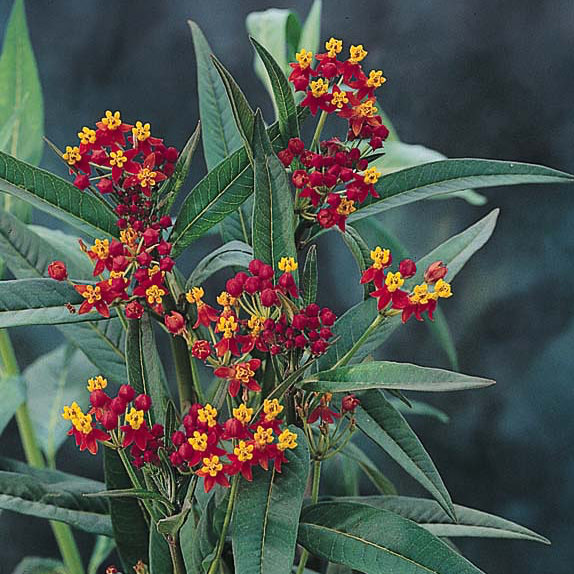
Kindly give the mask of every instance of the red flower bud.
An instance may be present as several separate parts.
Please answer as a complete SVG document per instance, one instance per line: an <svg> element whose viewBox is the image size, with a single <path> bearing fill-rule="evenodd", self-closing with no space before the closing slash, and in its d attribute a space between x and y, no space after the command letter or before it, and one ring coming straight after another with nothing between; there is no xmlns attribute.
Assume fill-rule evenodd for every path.
<svg viewBox="0 0 574 574"><path fill-rule="evenodd" d="M158 423L156 423L152 426L151 430L151 434L156 438L162 438L164 435L164 426ZM149 442L148 445L149 447Z"/></svg>
<svg viewBox="0 0 574 574"><path fill-rule="evenodd" d="M404 278L409 278L415 275L416 271L416 265L414 261L410 259L405 259L400 262L399 267L399 271Z"/></svg>
<svg viewBox="0 0 574 574"><path fill-rule="evenodd" d="M279 151L277 155L279 159L284 166L285 168L289 167L293 161L294 157L292 152L288 149L284 149L284 150Z"/></svg>
<svg viewBox="0 0 574 574"><path fill-rule="evenodd" d="M375 136L382 139L382 140L386 140L389 134L389 130L388 129L385 125L381 124L376 128L374 132Z"/></svg>
<svg viewBox="0 0 574 574"><path fill-rule="evenodd" d="M161 271L170 272L173 268L175 264L175 262L170 256L166 256L161 259L160 264L160 269Z"/></svg>
<svg viewBox="0 0 574 574"><path fill-rule="evenodd" d="M151 263L153 259L151 255L146 251L142 251L136 258L138 264L143 266L147 266Z"/></svg>
<svg viewBox="0 0 574 574"><path fill-rule="evenodd" d="M343 412L353 412L356 408L356 407L360 405L360 400L356 398L355 394L350 394L343 397L341 404L341 408Z"/></svg>
<svg viewBox="0 0 574 574"><path fill-rule="evenodd" d="M294 171L292 175L292 182L296 188L301 189L305 187L309 181L309 177L306 171L300 169Z"/></svg>
<svg viewBox="0 0 574 574"><path fill-rule="evenodd" d="M94 408L101 408L105 406L110 400L108 396L104 391L100 389L96 389L90 393L90 402Z"/></svg>
<svg viewBox="0 0 574 574"><path fill-rule="evenodd" d="M159 231L150 227L145 230L145 231L142 235L146 247L157 244L159 241Z"/></svg>
<svg viewBox="0 0 574 574"><path fill-rule="evenodd" d="M156 249L159 255L164 256L169 255L169 252L170 254L172 248L172 244L162 239Z"/></svg>
<svg viewBox="0 0 574 574"><path fill-rule="evenodd" d="M375 136L370 139L370 140L369 144L372 149L377 149L381 148L383 144L383 140L379 137Z"/></svg>
<svg viewBox="0 0 574 574"><path fill-rule="evenodd" d="M181 446L185 441L186 439L185 434L181 431L176 431L172 434L171 439L173 444L177 447Z"/></svg>
<svg viewBox="0 0 574 574"><path fill-rule="evenodd" d="M159 219L159 224L161 228L165 229L171 226L172 224L171 216L165 215Z"/></svg>
<svg viewBox="0 0 574 574"><path fill-rule="evenodd" d="M307 318L302 314L297 314L295 315L294 315L291 323L293 327L299 330L304 330L307 325Z"/></svg>
<svg viewBox="0 0 574 574"><path fill-rule="evenodd" d="M131 402L134 398L136 394L135 389L131 385L125 384L120 387L118 392L118 396L126 403Z"/></svg>
<svg viewBox="0 0 574 574"><path fill-rule="evenodd" d="M139 319L143 316L144 310L143 306L139 302L135 301L132 301L126 305L125 310L126 317L129 319Z"/></svg>
<svg viewBox="0 0 574 574"><path fill-rule="evenodd" d="M261 302L264 307L279 306L279 300L275 290L269 288L265 288L261 293Z"/></svg>
<svg viewBox="0 0 574 574"><path fill-rule="evenodd" d="M174 335L178 335L182 334L185 330L186 326L185 319L181 314L173 310L170 314L164 317L164 322L168 331Z"/></svg>
<svg viewBox="0 0 574 574"><path fill-rule="evenodd" d="M114 430L118 425L118 415L114 412L110 410L106 410L103 414L100 421L103 427L107 430Z"/></svg>
<svg viewBox="0 0 574 574"><path fill-rule="evenodd" d="M314 342L313 342L311 346L311 349L312 353L317 355L321 354L325 352L329 344L322 340L318 340Z"/></svg>
<svg viewBox="0 0 574 574"><path fill-rule="evenodd" d="M83 191L84 190L90 185L90 181L88 175L84 174L78 174L75 179L74 181L74 185L78 188Z"/></svg>
<svg viewBox="0 0 574 574"><path fill-rule="evenodd" d="M259 278L262 280L267 280L271 279L274 275L273 267L270 265L266 264L262 264L259 271Z"/></svg>
<svg viewBox="0 0 574 574"><path fill-rule="evenodd" d="M311 186L315 187L322 186L324 182L324 180L323 176L320 172L316 171L312 172L309 177L309 182Z"/></svg>
<svg viewBox="0 0 574 574"><path fill-rule="evenodd" d="M122 398L119 396L111 400L110 405L110 407L111 411L117 415L121 415L125 413L126 407L126 401Z"/></svg>
<svg viewBox="0 0 574 574"><path fill-rule="evenodd" d="M165 151L165 160L170 163L174 163L177 161L178 157L178 150L174 147L168 147Z"/></svg>
<svg viewBox="0 0 574 574"><path fill-rule="evenodd" d="M191 350L193 357L203 361L211 354L211 346L209 341L203 340L197 340L193 345Z"/></svg>
<svg viewBox="0 0 574 574"><path fill-rule="evenodd" d="M181 456L180 456L178 452L172 452L169 457L171 464L176 467L180 466L183 462L183 460Z"/></svg>
<svg viewBox="0 0 574 574"><path fill-rule="evenodd" d="M336 317L336 315L329 309L325 307L325 308L322 309L320 313L320 317L321 321L324 326L331 326L335 323Z"/></svg>
<svg viewBox="0 0 574 574"><path fill-rule="evenodd" d="M253 259L249 264L248 268L250 272L254 275L259 275L260 270L263 263L261 260L257 259Z"/></svg>
<svg viewBox="0 0 574 574"><path fill-rule="evenodd" d="M244 285L244 289L247 293L251 295L255 294L259 290L260 286L260 282L259 278L254 276L255 277L250 277L246 280Z"/></svg>
<svg viewBox="0 0 574 574"><path fill-rule="evenodd" d="M226 281L226 291L233 297L238 297L242 295L243 291L243 285L235 277Z"/></svg>
<svg viewBox="0 0 574 574"><path fill-rule="evenodd" d="M113 184L112 180L108 178L105 178L100 180L96 186L99 189L100 193L105 194L113 192Z"/></svg>
<svg viewBox="0 0 574 574"><path fill-rule="evenodd" d="M68 275L66 265L61 261L56 260L49 264L48 269L48 273L51 278L58 281L62 281L67 279Z"/></svg>
<svg viewBox="0 0 574 574"><path fill-rule="evenodd" d="M304 142L299 138L291 138L288 142L288 148L291 153L296 156L300 155L304 150L305 148Z"/></svg>
<svg viewBox="0 0 574 574"><path fill-rule="evenodd" d="M308 304L304 311L307 316L310 317L315 317L319 315L320 309L319 305L315 303Z"/></svg>
<svg viewBox="0 0 574 574"><path fill-rule="evenodd" d="M294 340L294 343L297 348L304 348L307 344L307 340L304 335L300 334L302 335L297 335Z"/></svg>
<svg viewBox="0 0 574 574"><path fill-rule="evenodd" d="M424 274L424 279L426 283L431 284L436 283L440 279L444 278L448 271L447 267L444 265L442 261L435 261L429 265Z"/></svg>
<svg viewBox="0 0 574 574"><path fill-rule="evenodd" d="M139 394L134 400L134 405L137 410L142 410L147 412L151 407L152 402L150 396L146 394Z"/></svg>

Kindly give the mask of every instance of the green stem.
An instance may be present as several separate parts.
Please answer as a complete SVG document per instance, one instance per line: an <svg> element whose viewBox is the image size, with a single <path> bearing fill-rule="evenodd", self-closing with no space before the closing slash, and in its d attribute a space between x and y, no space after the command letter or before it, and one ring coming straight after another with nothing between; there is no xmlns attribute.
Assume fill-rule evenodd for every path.
<svg viewBox="0 0 574 574"><path fill-rule="evenodd" d="M176 536L169 540L168 539L168 544L173 567L173 574L186 574L185 566L179 543L178 537Z"/></svg>
<svg viewBox="0 0 574 574"><path fill-rule="evenodd" d="M215 556L211 564L207 574L216 574L218 570L218 567L223 550L228 529L230 523L239 482L240 475L238 474L233 477L229 499L222 529L215 553Z"/></svg>
<svg viewBox="0 0 574 574"><path fill-rule="evenodd" d="M182 337L171 337L171 342L176 372L176 376L179 399L181 413L192 404L196 402L195 392L193 386L192 368L187 344Z"/></svg>
<svg viewBox="0 0 574 574"><path fill-rule="evenodd" d="M312 150L318 146L320 137L326 121L327 117L327 112L322 111L314 133L310 149Z"/></svg>
<svg viewBox="0 0 574 574"><path fill-rule="evenodd" d="M198 370L197 369L197 362L196 364L197 359L190 357L191 374L192 376L193 386L199 403L204 404L204 399L203 392L201 387L201 383Z"/></svg>
<svg viewBox="0 0 574 574"><path fill-rule="evenodd" d="M34 468L45 468L46 464L37 441L27 404L23 403L16 411L16 422L27 462ZM84 574L84 569L80 554L71 530L69 526L61 522L49 521L66 569L69 574ZM9 335L6 330L0 330L0 358L2 362L4 376L18 376L20 371Z"/></svg>
<svg viewBox="0 0 574 574"><path fill-rule="evenodd" d="M371 324L359 338L355 343L343 357L337 361L337 362L332 368L337 368L346 365L351 359L354 355L379 325L386 317L382 314L378 314Z"/></svg>
<svg viewBox="0 0 574 574"><path fill-rule="evenodd" d="M320 484L321 462L320 460L315 460L313 466L313 478L311 494L311 499L314 505L318 501ZM309 555L308 551L305 549L303 549L296 574L303 574Z"/></svg>

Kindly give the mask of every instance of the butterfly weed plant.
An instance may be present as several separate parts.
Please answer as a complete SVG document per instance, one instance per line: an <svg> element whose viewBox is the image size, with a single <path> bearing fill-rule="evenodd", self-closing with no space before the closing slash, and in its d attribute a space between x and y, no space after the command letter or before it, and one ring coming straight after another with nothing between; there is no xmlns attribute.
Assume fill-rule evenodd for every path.
<svg viewBox="0 0 574 574"><path fill-rule="evenodd" d="M6 399L0 409L3 427L14 414L28 463L0 458L0 508L49 519L62 559L25 558L19 571L81 573L98 571L151 574L335 572L462 574L480 573L449 541L458 536L502 537L547 542L542 536L505 519L454 504L432 460L403 415L424 404L410 399L418 391L452 391L489 386L493 380L445 370L373 358L391 333L439 320L434 327L450 338L440 309L450 298L471 296L456 289L455 276L494 231L496 210L417 260L404 255L386 233L378 244L368 244L355 222L373 221L384 211L428 198L461 195L476 201L476 188L505 184L573 182L573 176L538 165L475 159L438 160L392 172L385 170L385 150L396 137L379 109L387 81L366 47L331 37L319 42L320 1L315 3L304 25L288 10L271 10L248 17L257 70L271 94L277 120L269 126L210 48L198 25L190 21L197 62L201 122L181 151L170 145L144 120L133 120L111 109L79 129L62 151L53 146L71 176L67 179L34 167L38 154L22 147L23 130L41 121L41 95L25 25L23 2L17 0L9 23L0 69L3 82L23 80L29 96L11 95L1 114L0 190L5 193L0 218L1 257L12 277L0 282L0 328L54 324L67 340L65 351L49 358L60 372L79 353L91 371L83 381L73 368L53 390L40 378L29 383L40 390L26 399L20 370L6 329L1 332L2 386ZM318 279L317 238L339 234L359 266L363 297L340 316L317 302L326 286ZM380 447L430 494L428 499L402 496L362 448L361 435ZM104 482L90 480L70 474L55 470L55 453L67 435L84 457L103 453ZM187 278L178 268L178 261L204 235L220 230L223 244L199 262ZM68 234L28 224L29 205L54 215L75 229ZM201 139L208 172L191 190L186 183L191 161ZM341 480L340 468L353 469L355 485L346 496L331 494L321 479ZM55 395L63 399L45 437L34 419ZM80 557L72 527L97 536L89 564ZM364 473L378 494L360 497L358 473ZM214 274L227 277L222 289L207 288ZM163 329L170 341L169 352L159 347L156 337ZM174 382L164 374L173 364ZM337 136L324 138L325 125ZM108 556L116 548L115 567Z"/></svg>

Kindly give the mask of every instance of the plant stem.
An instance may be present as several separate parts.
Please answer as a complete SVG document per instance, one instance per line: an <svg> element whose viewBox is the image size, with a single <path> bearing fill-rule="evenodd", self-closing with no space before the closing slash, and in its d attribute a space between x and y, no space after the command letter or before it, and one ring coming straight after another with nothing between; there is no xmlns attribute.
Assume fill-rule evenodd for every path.
<svg viewBox="0 0 574 574"><path fill-rule="evenodd" d="M36 438L27 403L23 403L16 411L16 419L18 430L27 462L34 468L45 468L46 464ZM49 521L66 569L69 574L84 574L84 569L78 549L70 527L62 522ZM20 371L9 335L6 330L0 330L0 358L2 362L4 376L20 376Z"/></svg>
<svg viewBox="0 0 574 574"><path fill-rule="evenodd" d="M171 343L175 366L180 408L181 412L196 401L195 393L192 381L192 368L187 344L182 337L171 337Z"/></svg>
<svg viewBox="0 0 574 574"><path fill-rule="evenodd" d="M321 460L315 460L313 466L313 478L311 494L311 499L314 504L317 503L319 495L321 464ZM303 574L309 555L308 551L305 549L303 549L296 574Z"/></svg>
<svg viewBox="0 0 574 574"><path fill-rule="evenodd" d="M312 141L310 148L312 151L317 145L318 147L320 137L325 124L326 119L328 114L324 111L322 111L314 133Z"/></svg>
<svg viewBox="0 0 574 574"><path fill-rule="evenodd" d="M361 336L349 350L346 354L342 356L332 368L337 368L346 365L363 344L369 337L372 333L386 317L384 315L379 313L370 325Z"/></svg>
<svg viewBox="0 0 574 574"><path fill-rule="evenodd" d="M168 539L168 544L173 567L173 574L186 574L185 564L183 558L179 544L178 536L177 535L169 540Z"/></svg>
<svg viewBox="0 0 574 574"><path fill-rule="evenodd" d="M197 371L197 366L196 359L190 356L190 362L191 370L193 385L196 395L197 399L199 403L203 404L204 402L203 392L201 387L201 383L198 370Z"/></svg>
<svg viewBox="0 0 574 574"><path fill-rule="evenodd" d="M229 499L222 529L216 549L215 556L211 564L207 574L217 574L220 559L224 546L228 528L230 523L234 504L239 482L240 477L239 473L233 477Z"/></svg>

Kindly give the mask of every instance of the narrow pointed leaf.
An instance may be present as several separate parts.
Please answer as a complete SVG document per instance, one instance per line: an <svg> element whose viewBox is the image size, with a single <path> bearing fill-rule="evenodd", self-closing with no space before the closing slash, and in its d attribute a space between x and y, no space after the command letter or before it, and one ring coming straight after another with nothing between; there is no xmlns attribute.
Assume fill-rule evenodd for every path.
<svg viewBox="0 0 574 574"><path fill-rule="evenodd" d="M316 54L320 49L320 34L322 5L322 0L314 0L314 1L303 25L299 42L299 49L303 48Z"/></svg>
<svg viewBox="0 0 574 574"><path fill-rule="evenodd" d="M413 522L391 512L361 504L346 502L324 502L304 508L299 531L299 541L310 553L335 563L343 564L366 574L379 574L383 572L393 572L393 574L480 574L481 571L439 539Z"/></svg>
<svg viewBox="0 0 574 574"><path fill-rule="evenodd" d="M39 470L14 460L1 457L0 462L0 509L12 511L30 516L59 521L93 534L111 535L111 526L109 518L107 501L102 498L88 498L83 496L84 493L92 493L102 489L103 485L99 482L53 470Z"/></svg>
<svg viewBox="0 0 574 574"><path fill-rule="evenodd" d="M149 566L150 574L170 574L173 570L172 562L168 544L165 538L159 533L155 527L150 528L149 553Z"/></svg>
<svg viewBox="0 0 574 574"><path fill-rule="evenodd" d="M253 241L254 257L263 261L276 268L281 257L297 257L294 239L293 201L287 175L283 165L274 153L264 127L262 116L258 110L254 135L255 185L253 224Z"/></svg>
<svg viewBox="0 0 574 574"><path fill-rule="evenodd" d="M349 223L393 208L437 195L459 191L471 188L478 188L535 183L574 183L574 175L543 166L516 162L476 159L450 159L424 164L389 174L380 178L375 187L381 198L358 210L349 216Z"/></svg>
<svg viewBox="0 0 574 574"><path fill-rule="evenodd" d="M66 569L61 561L47 558L35 557L25 557L11 574L66 574Z"/></svg>
<svg viewBox="0 0 574 574"><path fill-rule="evenodd" d="M409 398L409 403L407 406L402 400L390 398L389 401L399 412L407 416L415 415L416 416L426 416L437 419L439 421L445 424L449 423L450 417L445 412L425 402L414 400Z"/></svg>
<svg viewBox="0 0 574 574"><path fill-rule="evenodd" d="M318 281L317 259L316 246L312 245L309 249L306 256L303 272L303 300L306 305L315 302L317 297Z"/></svg>
<svg viewBox="0 0 574 574"><path fill-rule="evenodd" d="M364 391L358 395L362 404L357 408L356 415L357 427L377 444L407 472L435 497L441 506L450 516L454 517L454 510L450 496L433 462L420 441L405 419L384 396L379 390Z"/></svg>
<svg viewBox="0 0 574 574"><path fill-rule="evenodd" d="M22 403L26 402L26 389L21 378L17 376L12 377L0 377L0 397L2 397L0 404L0 436Z"/></svg>
<svg viewBox="0 0 574 574"><path fill-rule="evenodd" d="M283 464L281 474L274 470L264 471L260 469L255 470L253 482L240 481L234 512L232 539L235 571L242 574L259 573L290 574L295 552L299 519L309 472L309 453L304 433L299 429L291 426L290 430L298 435L296 449L287 452L288 462Z"/></svg>
<svg viewBox="0 0 574 574"><path fill-rule="evenodd" d="M115 541L111 538L99 535L95 541L88 565L87 574L97 574L100 567L108 558L115 547Z"/></svg>

